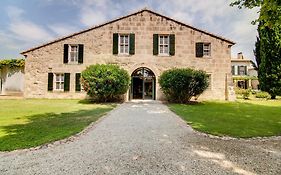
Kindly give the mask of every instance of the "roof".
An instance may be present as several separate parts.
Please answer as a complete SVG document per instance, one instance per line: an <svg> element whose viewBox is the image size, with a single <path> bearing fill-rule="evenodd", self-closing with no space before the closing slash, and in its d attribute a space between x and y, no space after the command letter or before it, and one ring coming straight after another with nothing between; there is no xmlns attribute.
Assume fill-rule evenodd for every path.
<svg viewBox="0 0 281 175"><path fill-rule="evenodd" d="M153 11L146 8L145 8L138 11L125 16L120 17L115 19L89 28L72 34L62 37L46 43L29 49L22 52L20 53L23 54L23 55L27 53L38 49L51 44L61 41L74 36L90 31L104 26L111 23L121 20L128 17L133 16L140 13L145 12L143 11L149 12L153 14L167 19L175 22L179 24L187 27L192 29L203 33L230 43L230 45L234 45L236 43L232 41L223 37L206 31L184 23L174 19L158 13Z"/></svg>

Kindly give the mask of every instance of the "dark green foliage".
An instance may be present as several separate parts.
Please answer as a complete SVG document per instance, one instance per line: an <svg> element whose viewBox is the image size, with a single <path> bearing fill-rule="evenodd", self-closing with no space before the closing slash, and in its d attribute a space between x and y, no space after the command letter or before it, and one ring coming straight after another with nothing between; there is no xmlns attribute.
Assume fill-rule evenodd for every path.
<svg viewBox="0 0 281 175"><path fill-rule="evenodd" d="M75 76L75 91L80 92L81 90L81 82L80 84L81 73L76 73Z"/></svg>
<svg viewBox="0 0 281 175"><path fill-rule="evenodd" d="M260 57L260 39L261 38L257 37L257 40L255 44L254 54L255 56L256 64L253 64L253 67L256 68L254 69L258 71L259 66L261 62Z"/></svg>
<svg viewBox="0 0 281 175"><path fill-rule="evenodd" d="M78 55L78 63L82 64L83 63L84 49L84 45L83 44L79 44L78 47L79 50Z"/></svg>
<svg viewBox="0 0 281 175"><path fill-rule="evenodd" d="M116 55L118 54L118 33L114 33L113 36L113 54Z"/></svg>
<svg viewBox="0 0 281 175"><path fill-rule="evenodd" d="M153 55L158 55L158 34L153 34Z"/></svg>
<svg viewBox="0 0 281 175"><path fill-rule="evenodd" d="M48 73L48 91L53 91L53 73Z"/></svg>
<svg viewBox="0 0 281 175"><path fill-rule="evenodd" d="M135 34L130 34L130 40L129 38L130 43L130 47L128 48L130 48L129 53L130 55L134 55L135 53Z"/></svg>
<svg viewBox="0 0 281 175"><path fill-rule="evenodd" d="M169 70L163 72L160 77L159 82L162 90L165 95L169 101L175 102L178 103L185 103L189 102L192 97L200 95L205 90L206 90L209 84L208 81L208 76L204 71L189 69L191 68L186 68L176 69L177 68Z"/></svg>
<svg viewBox="0 0 281 175"><path fill-rule="evenodd" d="M279 24L271 28L264 26L266 27L259 27L258 32L259 30L260 40L260 56L261 62L259 68L259 79L261 90L268 92L271 96L272 99L275 99L276 95L280 95L281 93L281 24Z"/></svg>
<svg viewBox="0 0 281 175"><path fill-rule="evenodd" d="M170 54L171 56L175 55L175 36L176 35L172 34L169 36L170 42Z"/></svg>
<svg viewBox="0 0 281 175"><path fill-rule="evenodd" d="M97 65L92 65L88 67L82 72L81 77L81 82L84 89L90 97L92 97L94 101L104 102L113 101L121 98L120 97L120 96L126 93L129 87L130 79L128 72L125 70L116 65L105 65L95 64Z"/></svg>
<svg viewBox="0 0 281 175"><path fill-rule="evenodd" d="M64 73L64 91L69 91L70 89L70 73Z"/></svg>

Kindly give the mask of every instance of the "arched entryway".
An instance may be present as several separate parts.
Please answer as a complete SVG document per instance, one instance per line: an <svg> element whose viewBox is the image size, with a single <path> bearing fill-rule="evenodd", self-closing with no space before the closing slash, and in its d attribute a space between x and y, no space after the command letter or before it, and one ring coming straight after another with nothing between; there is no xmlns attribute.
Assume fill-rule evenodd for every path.
<svg viewBox="0 0 281 175"><path fill-rule="evenodd" d="M145 67L140 67L133 72L131 76L131 82L130 95L130 99L143 99L143 100L147 99L151 99L155 100L156 98L155 94L156 88L156 81L155 74L149 69Z"/></svg>

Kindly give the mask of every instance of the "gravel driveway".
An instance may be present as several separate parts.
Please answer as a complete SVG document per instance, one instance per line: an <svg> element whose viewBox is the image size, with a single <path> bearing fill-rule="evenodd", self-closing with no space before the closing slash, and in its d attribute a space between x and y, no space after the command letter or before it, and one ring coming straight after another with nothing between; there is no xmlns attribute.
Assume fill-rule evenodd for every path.
<svg viewBox="0 0 281 175"><path fill-rule="evenodd" d="M104 118L85 133L72 141L65 143L42 148L38 150L23 150L6 153L0 153L0 174L18 174L22 175L27 174L71 174L75 175L84 174L159 174L163 175L168 174L244 174L281 174L281 138L265 140L229 140L218 138L212 138L194 131L164 105L158 102L147 101L149 102L136 102L124 103L112 111Z"/></svg>

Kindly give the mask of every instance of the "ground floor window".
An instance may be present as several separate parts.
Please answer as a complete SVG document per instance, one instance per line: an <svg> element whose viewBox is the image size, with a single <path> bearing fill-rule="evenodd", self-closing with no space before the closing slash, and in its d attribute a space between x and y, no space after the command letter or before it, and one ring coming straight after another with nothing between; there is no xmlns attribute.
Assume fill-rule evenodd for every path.
<svg viewBox="0 0 281 175"><path fill-rule="evenodd" d="M55 84L54 82L55 86L55 90L64 90L64 74L60 73L56 73L58 74L55 74Z"/></svg>

